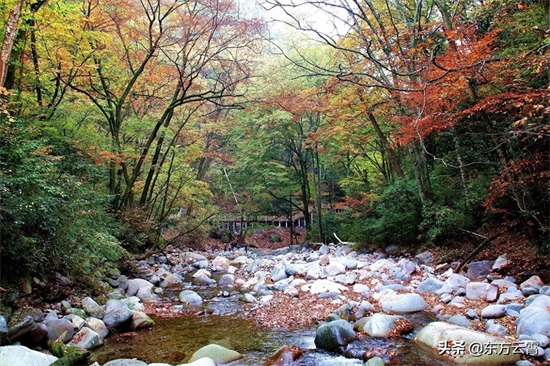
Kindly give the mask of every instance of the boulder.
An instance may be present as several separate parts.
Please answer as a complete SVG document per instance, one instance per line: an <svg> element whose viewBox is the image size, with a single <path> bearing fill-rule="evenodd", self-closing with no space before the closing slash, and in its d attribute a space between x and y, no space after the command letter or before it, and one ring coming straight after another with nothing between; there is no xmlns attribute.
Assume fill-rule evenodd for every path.
<svg viewBox="0 0 550 366"><path fill-rule="evenodd" d="M521 358L520 354L514 352L514 344L503 338L493 336L456 325L451 324L444 322L432 322L425 326L416 336L415 340L439 351L439 353L449 356L453 355L453 361L458 364L481 365L502 365L513 364ZM461 352L451 352L447 348L454 344L459 344ZM485 349L486 345L490 345L491 349Z"/></svg>
<svg viewBox="0 0 550 366"><path fill-rule="evenodd" d="M132 316L132 312L125 303L119 300L109 300L105 306L105 313L103 319L104 324L106 325L108 329L118 330L122 329L126 327L130 324Z"/></svg>
<svg viewBox="0 0 550 366"><path fill-rule="evenodd" d="M109 332L104 322L100 319L92 317L91 317L86 320L86 326L91 329L95 331L98 335L104 338L109 334Z"/></svg>
<svg viewBox="0 0 550 366"><path fill-rule="evenodd" d="M491 273L493 264L495 262L488 260L483 261L472 262L467 265L467 271L466 276L471 279L474 280L485 278L489 274Z"/></svg>
<svg viewBox="0 0 550 366"><path fill-rule="evenodd" d="M432 253L428 251L426 251L416 255L415 257L420 264L428 265L432 265L434 262L434 257Z"/></svg>
<svg viewBox="0 0 550 366"><path fill-rule="evenodd" d="M205 277L211 278L212 276L211 272L205 269L200 269L194 273L192 277L194 278Z"/></svg>
<svg viewBox="0 0 550 366"><path fill-rule="evenodd" d="M23 336L27 333L34 329L36 323L31 315L26 315L23 320L17 323L10 327L6 337L13 341L18 339ZM54 312L55 320L57 317Z"/></svg>
<svg viewBox="0 0 550 366"><path fill-rule="evenodd" d="M375 309L374 305L367 301L362 301L359 305L354 315L356 319L359 319L365 317L369 312L373 312Z"/></svg>
<svg viewBox="0 0 550 366"><path fill-rule="evenodd" d="M227 270L227 269L230 265L230 260L227 258L223 256L217 256L213 261L212 259L211 266L212 270L217 271L222 271Z"/></svg>
<svg viewBox="0 0 550 366"><path fill-rule="evenodd" d="M180 302L184 303L191 306L197 306L201 305L203 301L201 297L195 291L189 290L184 290L179 293L179 298Z"/></svg>
<svg viewBox="0 0 550 366"><path fill-rule="evenodd" d="M336 320L330 322L321 324L316 331L316 336L314 341L317 348L319 348L331 351L336 351L341 346L345 346L356 338L356 335L351 325L345 320Z"/></svg>
<svg viewBox="0 0 550 366"><path fill-rule="evenodd" d="M132 313L131 329L136 330L150 327L154 325L154 321L145 313L140 311L135 311L135 309Z"/></svg>
<svg viewBox="0 0 550 366"><path fill-rule="evenodd" d="M48 333L47 334L48 340L54 341L59 339L64 343L68 342L73 338L74 334L74 327L72 322L66 319L62 318L63 319L53 319L47 322L46 325L48 329Z"/></svg>
<svg viewBox="0 0 550 366"><path fill-rule="evenodd" d="M0 366L48 366L57 361L57 357L45 354L41 352L35 351L23 346L15 345L7 346L0 347Z"/></svg>
<svg viewBox="0 0 550 366"><path fill-rule="evenodd" d="M117 360L112 360L104 364L103 366L146 366L148 365L144 362L136 359L115 359Z"/></svg>
<svg viewBox="0 0 550 366"><path fill-rule="evenodd" d="M331 261L325 268L326 273L330 276L337 276L337 275L346 273L346 267L343 263L334 261Z"/></svg>
<svg viewBox="0 0 550 366"><path fill-rule="evenodd" d="M312 267L307 270L306 277L307 280L315 280L319 279L321 275L321 271L320 267L316 266L315 266L313 267Z"/></svg>
<svg viewBox="0 0 550 366"><path fill-rule="evenodd" d="M428 306L427 302L420 295L416 293L410 293L406 294L396 294L386 295L379 299L380 304L384 312L405 313L415 312L423 310L427 308Z"/></svg>
<svg viewBox="0 0 550 366"><path fill-rule="evenodd" d="M64 317L64 318L72 322L72 323L74 327L75 331L79 331L84 326L86 321L81 317L77 315L73 314L69 314L65 316Z"/></svg>
<svg viewBox="0 0 550 366"><path fill-rule="evenodd" d="M496 291L498 295L498 287L488 283L480 282L471 282L466 285L466 298L473 300L494 301L493 297L493 293Z"/></svg>
<svg viewBox="0 0 550 366"><path fill-rule="evenodd" d="M375 356L377 357L370 358L365 364L365 366L385 366L386 364L382 358Z"/></svg>
<svg viewBox="0 0 550 366"><path fill-rule="evenodd" d="M104 310L96 301L89 297L84 297L81 301L82 306L87 315L100 319L102 318L104 314Z"/></svg>
<svg viewBox="0 0 550 366"><path fill-rule="evenodd" d="M264 365L265 366L286 366L293 365L295 361L303 355L305 351L302 349L293 345L284 345L277 351L271 356L268 358Z"/></svg>
<svg viewBox="0 0 550 366"><path fill-rule="evenodd" d="M495 261L492 267L493 270L500 270L508 266L509 262L507 258L507 253L500 255Z"/></svg>
<svg viewBox="0 0 550 366"><path fill-rule="evenodd" d="M217 364L222 364L231 362L239 359L244 356L233 350L228 349L222 346L215 344L210 344L205 346L194 352L189 361L191 363L205 357L211 359Z"/></svg>
<svg viewBox="0 0 550 366"><path fill-rule="evenodd" d="M280 264L275 265L272 270L270 274L273 281L273 282L277 282L279 281L287 278L286 268L284 264L282 263L278 263Z"/></svg>
<svg viewBox="0 0 550 366"><path fill-rule="evenodd" d="M409 332L414 328L411 322L402 316L377 313L368 318L368 319L361 330L373 337L387 337L391 335L394 336Z"/></svg>
<svg viewBox="0 0 550 366"><path fill-rule="evenodd" d="M444 282L438 279L433 277L430 277L425 280L421 282L418 286L416 290L419 293L436 293L439 289L443 287L444 283Z"/></svg>
<svg viewBox="0 0 550 366"><path fill-rule="evenodd" d="M142 299L154 299L155 295L152 292L154 285L150 282L143 279L138 278L136 279L132 279L128 280L128 287L126 290L127 296L136 296Z"/></svg>
<svg viewBox="0 0 550 366"><path fill-rule="evenodd" d="M470 279L466 277L459 274L453 273L444 283L454 289L465 288L470 281Z"/></svg>
<svg viewBox="0 0 550 366"><path fill-rule="evenodd" d="M452 315L447 321L452 324L459 325L465 327L470 327L474 325L469 321L467 317L463 315Z"/></svg>
<svg viewBox="0 0 550 366"><path fill-rule="evenodd" d="M345 285L351 285L355 283L357 276L357 274L353 272L348 272L344 274L340 274L335 277L335 282Z"/></svg>
<svg viewBox="0 0 550 366"><path fill-rule="evenodd" d="M177 275L172 273L168 273L163 276L161 281L158 285L162 288L165 288L171 286L178 285L182 283L182 279Z"/></svg>
<svg viewBox="0 0 550 366"><path fill-rule="evenodd" d="M481 310L481 317L486 318L500 318L506 315L506 306L504 305L490 305Z"/></svg>
<svg viewBox="0 0 550 366"><path fill-rule="evenodd" d="M546 336L550 336L550 311L547 309L536 307L532 308L529 306L520 312L520 316L517 322L517 334L519 335L526 334L524 335L541 334Z"/></svg>
<svg viewBox="0 0 550 366"><path fill-rule="evenodd" d="M207 357L203 357L203 358L198 359L195 361L188 363L176 365L179 366L216 366L216 362L213 360ZM151 363L149 366L153 366ZM172 365L167 365L170 366Z"/></svg>
<svg viewBox="0 0 550 366"><path fill-rule="evenodd" d="M146 308L145 307L142 302L141 304L141 299L135 296L132 296L119 300L123 303L131 310L142 311Z"/></svg>
<svg viewBox="0 0 550 366"><path fill-rule="evenodd" d="M539 276L533 276L528 279L520 284L520 288L524 295L538 294L540 290L544 285L542 281Z"/></svg>
<svg viewBox="0 0 550 366"><path fill-rule="evenodd" d="M341 293L341 291L345 291L348 288L340 284L335 283L329 280L322 279L316 281L311 285L310 292L312 294L318 294L326 292L334 292Z"/></svg>
<svg viewBox="0 0 550 366"><path fill-rule="evenodd" d="M6 318L4 316L0 315L0 345L6 337L8 333L8 327Z"/></svg>
<svg viewBox="0 0 550 366"><path fill-rule="evenodd" d="M103 338L97 333L91 329L84 326L77 334L75 334L69 345L82 349L94 349L103 345Z"/></svg>
<svg viewBox="0 0 550 366"><path fill-rule="evenodd" d="M225 274L220 278L219 282L219 286L224 287L234 287L235 283L235 276L232 274Z"/></svg>

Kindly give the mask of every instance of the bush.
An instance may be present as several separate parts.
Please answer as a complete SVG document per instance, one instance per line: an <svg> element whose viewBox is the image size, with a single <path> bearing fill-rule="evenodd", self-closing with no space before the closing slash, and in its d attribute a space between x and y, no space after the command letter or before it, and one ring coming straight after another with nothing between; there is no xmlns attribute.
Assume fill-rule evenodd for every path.
<svg viewBox="0 0 550 366"><path fill-rule="evenodd" d="M405 180L397 180L391 185L384 189L378 197L373 199L370 204L370 211L351 221L348 227L351 240L361 243L385 246L393 244L401 244L416 243L418 240L419 226L421 221L421 204L413 181Z"/></svg>
<svg viewBox="0 0 550 366"><path fill-rule="evenodd" d="M82 283L91 283L93 272L106 261L117 261L125 253L114 236L118 235L116 222L105 210L110 198L95 186L95 182L90 180L99 168L78 154L75 148L54 138L42 135L32 124L0 117L0 192L1 199L0 226L2 237L0 244L1 278L13 281L22 276L34 275L45 279L55 271L71 275Z"/></svg>

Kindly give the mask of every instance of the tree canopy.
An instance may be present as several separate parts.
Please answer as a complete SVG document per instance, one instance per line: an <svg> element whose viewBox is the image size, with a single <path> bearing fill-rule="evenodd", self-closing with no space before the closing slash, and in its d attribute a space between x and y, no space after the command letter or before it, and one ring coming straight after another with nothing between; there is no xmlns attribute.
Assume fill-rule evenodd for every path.
<svg viewBox="0 0 550 366"><path fill-rule="evenodd" d="M145 256L171 245L191 245L216 232L220 219L287 217L292 232L303 226L301 241L330 241L333 233L361 244L442 245L466 231L477 231L484 225L497 225L503 230L525 232L540 250L550 250L549 148L550 86L550 9L548 1L476 1L424 0L302 1L264 0L258 8L231 0L139 1L82 0L7 0L0 8L0 252L2 279L57 271L92 275L100 261L115 262L129 253ZM277 10L283 28L271 29L266 16ZM326 20L325 24L306 16L314 12Z"/></svg>

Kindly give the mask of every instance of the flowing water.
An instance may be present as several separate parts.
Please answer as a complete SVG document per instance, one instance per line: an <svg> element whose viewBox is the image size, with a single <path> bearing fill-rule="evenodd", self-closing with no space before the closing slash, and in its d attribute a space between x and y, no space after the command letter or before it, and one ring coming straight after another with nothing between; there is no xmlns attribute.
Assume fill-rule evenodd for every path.
<svg viewBox="0 0 550 366"><path fill-rule="evenodd" d="M407 365L444 366L454 364L437 359L437 352L422 347L412 340L414 332L404 337L393 339L362 337L348 345L346 352L348 356L358 355L356 359L314 349L315 328L308 328L295 330L271 329L258 326L255 322L242 317L237 293L223 298L218 296L220 289L210 287L196 290L207 300L201 308L209 315L197 316L185 316L174 318L154 318L156 324L150 329L125 334L113 335L106 339L105 346L92 352L92 360L103 364L110 360L121 358L137 358L148 363L161 362L177 365L184 362L199 348L212 343L240 352L245 357L229 364L231 366L260 366L283 345L294 345L308 351L294 365L299 366L315 366L320 365L331 366L364 365L364 361L360 360L361 355L367 351L380 356L392 364ZM408 317L419 329L430 320L427 313L417 313Z"/></svg>

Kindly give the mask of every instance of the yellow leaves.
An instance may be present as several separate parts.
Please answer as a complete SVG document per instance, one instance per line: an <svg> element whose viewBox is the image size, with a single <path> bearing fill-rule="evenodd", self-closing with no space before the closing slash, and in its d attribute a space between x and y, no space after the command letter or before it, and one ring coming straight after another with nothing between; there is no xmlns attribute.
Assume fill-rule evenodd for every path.
<svg viewBox="0 0 550 366"><path fill-rule="evenodd" d="M519 120L518 120L511 124L513 128L522 128L524 126L528 119L527 117L524 117Z"/></svg>

